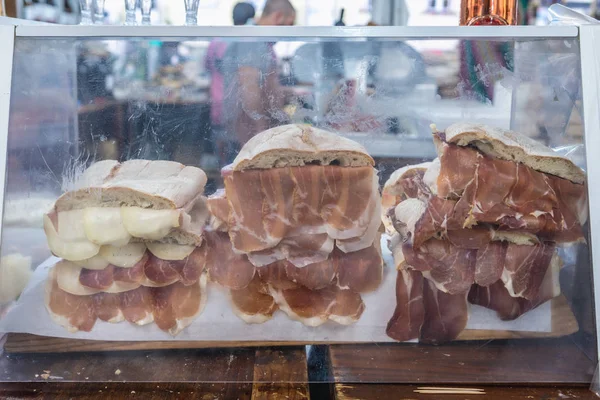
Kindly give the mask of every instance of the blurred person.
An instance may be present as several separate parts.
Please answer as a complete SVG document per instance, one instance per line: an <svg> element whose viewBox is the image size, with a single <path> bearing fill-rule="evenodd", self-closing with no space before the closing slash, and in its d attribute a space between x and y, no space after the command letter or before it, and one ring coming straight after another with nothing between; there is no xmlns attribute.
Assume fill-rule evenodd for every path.
<svg viewBox="0 0 600 400"><path fill-rule="evenodd" d="M223 104L224 82L222 71L222 60L227 48L227 43L220 40L214 40L209 45L205 59L205 69L211 76L210 92L211 106L211 124L213 136L213 141L216 146L216 151L221 165L227 164L226 155L231 152L230 146L235 146L235 142L232 144L225 133L223 118ZM255 15L255 9L252 4L245 2L240 2L233 7L232 18L235 26L245 25L252 22Z"/></svg>
<svg viewBox="0 0 600 400"><path fill-rule="evenodd" d="M280 83L277 67L277 58L273 48L275 43L258 41L256 42L234 42L229 45L223 58L223 73L225 82L224 103L224 122L231 141L235 141L238 148L254 135L271 127L287 123L290 119L283 110L285 96L287 92ZM259 26L289 26L294 24L296 15L295 10L289 0L267 0L262 13L255 23Z"/></svg>

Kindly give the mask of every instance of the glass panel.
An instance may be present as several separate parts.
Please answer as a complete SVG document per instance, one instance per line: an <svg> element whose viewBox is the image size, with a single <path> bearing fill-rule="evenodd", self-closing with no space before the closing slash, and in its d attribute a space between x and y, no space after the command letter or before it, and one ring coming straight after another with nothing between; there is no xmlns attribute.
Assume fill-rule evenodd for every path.
<svg viewBox="0 0 600 400"><path fill-rule="evenodd" d="M256 382L260 381L488 383L589 382L596 362L594 315L590 255L587 245L587 191L580 183L584 174L565 160L585 169L579 54L577 39L401 40L382 39L354 40L227 38L69 40L16 38L9 132L6 198L2 237L2 312L0 331L8 331L0 371L0 380ZM493 153L485 139L456 144L444 130L457 122L479 123L519 132L519 150ZM456 202L470 199L469 223L452 228L448 211L422 244L417 245L417 226L435 201ZM397 169L433 160L444 153L439 172L429 166L411 169L414 197L400 180L394 193L380 190ZM565 158L554 168L531 157L518 166L521 150L532 150L527 138L548 146ZM483 244L472 244L482 234L484 244L500 253L490 262L496 278L482 279ZM306 124L279 133L286 141L250 139L264 130L287 124ZM243 172L225 167L263 149L273 150ZM174 161L203 170L207 178L205 188L201 172L164 163L136 164L124 162L137 159ZM108 167L82 182L81 174L92 165ZM467 178L462 189L448 188L448 183ZM467 195L467 182L476 182L476 193ZM373 173L365 153L374 158L377 175ZM207 219L205 199L208 195L212 219ZM102 189L72 192L91 185ZM309 130L318 127L339 136ZM115 167L104 159L126 163ZM504 210L492 220L489 213Z"/></svg>

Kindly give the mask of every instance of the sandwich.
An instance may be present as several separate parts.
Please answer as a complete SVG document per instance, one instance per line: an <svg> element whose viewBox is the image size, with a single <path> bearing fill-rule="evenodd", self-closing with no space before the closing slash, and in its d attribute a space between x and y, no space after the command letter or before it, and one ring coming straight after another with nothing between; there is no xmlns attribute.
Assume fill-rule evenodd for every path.
<svg viewBox="0 0 600 400"><path fill-rule="evenodd" d="M219 283L230 288L233 308L247 322L265 322L279 308L291 318L310 326L317 326L329 321L345 324L356 323L365 308L360 294L378 289L383 277L383 263L380 251L381 201L378 186L378 174L373 160L359 144L326 131L303 125L287 125L268 130L257 135L246 143L232 164L222 170L225 188L209 197L207 202L211 215L211 225L214 229L207 240L221 244L209 247L207 268L212 279L216 268L216 276L243 277L249 282L241 288L236 280L236 287L220 279ZM217 265L214 261L223 258L209 254L216 248L234 262Z"/></svg>
<svg viewBox="0 0 600 400"><path fill-rule="evenodd" d="M444 132L432 131L439 158L430 163L405 167L392 175L383 189L386 209L382 218L390 237L389 244L398 271L396 292L397 308L386 329L389 336L400 341L418 338L424 342L438 343L455 339L465 327L468 319L468 302L495 310L502 320L511 320L561 294L558 277L562 262L557 252L560 246L584 241L583 226L587 219L587 201L584 171L550 149L522 135L482 125L460 123L451 126Z"/></svg>
<svg viewBox="0 0 600 400"><path fill-rule="evenodd" d="M206 249L203 232L209 214L203 193L207 178L203 170L168 161L131 160L122 163L108 160L94 163L77 178L72 188L57 199L51 211L44 215L44 228L50 250L61 260L52 268L46 290L46 306L53 320L73 332L91 330L98 318L113 323L125 320L141 325L154 322L161 328L174 336L192 322L193 318L201 312L206 300Z"/></svg>

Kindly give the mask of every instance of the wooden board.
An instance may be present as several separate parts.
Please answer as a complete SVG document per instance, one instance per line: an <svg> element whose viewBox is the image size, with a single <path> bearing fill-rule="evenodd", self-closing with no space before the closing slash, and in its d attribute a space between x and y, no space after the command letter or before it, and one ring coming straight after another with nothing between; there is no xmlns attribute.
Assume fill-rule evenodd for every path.
<svg viewBox="0 0 600 400"><path fill-rule="evenodd" d="M451 400L468 399L475 400L479 398L487 400L520 400L543 399L597 399L587 386L573 387L536 387L520 388L501 386L486 386L468 387L472 389L478 389L479 395L469 395L457 393L453 394L448 393L448 387L440 386L434 386L432 391L430 385L388 385L366 384L336 384L335 389L335 400L363 400L396 399L427 400Z"/></svg>
<svg viewBox="0 0 600 400"><path fill-rule="evenodd" d="M306 398L308 394L308 371L305 347L286 347L284 348L260 348L161 350L126 352L54 353L41 354L33 353L0 357L0 382L6 383L17 382L40 382L49 383L72 382L86 383L99 382L154 382L158 385L163 382L210 383L263 383L265 391L274 389L267 386L274 384L280 385L276 389L282 391L293 391L297 394L305 394L294 398ZM260 392L261 385L251 390Z"/></svg>
<svg viewBox="0 0 600 400"><path fill-rule="evenodd" d="M547 339L497 340L473 342L456 342L444 345L434 346L404 343L372 345L363 345L329 346L332 380L339 383L371 383L434 384L459 385L484 384L590 384L596 367L596 362L590 359L581 348L581 343L576 343L572 337Z"/></svg>
<svg viewBox="0 0 600 400"><path fill-rule="evenodd" d="M129 341L101 341L46 337L28 334L8 334L3 350L8 353L27 353L36 352L40 353L61 352L117 351L168 349L192 349L279 346L293 346L327 344L356 344L357 342L352 343L331 341L327 342L307 342L299 341L291 342L229 341L157 341L151 342ZM561 296L552 300L552 332L522 332L502 331L466 330L459 336L459 340L521 339L532 338L560 337L569 335L578 331L578 324L565 297Z"/></svg>

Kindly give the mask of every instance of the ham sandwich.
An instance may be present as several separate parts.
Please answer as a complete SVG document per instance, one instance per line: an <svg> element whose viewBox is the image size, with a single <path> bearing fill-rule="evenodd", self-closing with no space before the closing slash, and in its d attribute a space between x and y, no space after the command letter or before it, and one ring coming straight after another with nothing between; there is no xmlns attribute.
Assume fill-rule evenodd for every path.
<svg viewBox="0 0 600 400"><path fill-rule="evenodd" d="M448 128L445 133L433 131L439 158L430 163L406 167L395 172L385 186L383 196L386 208L381 216L391 237L389 244L398 270L396 293L397 307L387 327L387 334L398 341L418 338L421 342L439 343L455 339L465 327L468 319L468 303L490 308L503 320L514 319L560 294L558 276L561 264L556 248L564 244L584 241L583 226L587 219L587 199L584 173L570 161L560 157L550 150L515 133L477 125L458 124Z"/></svg>
<svg viewBox="0 0 600 400"><path fill-rule="evenodd" d="M71 331L90 331L98 318L105 321L118 322L124 319L140 325L153 322L160 328L175 336L200 313L205 302L207 247L204 243L204 230L209 214L203 194L206 176L202 170L167 161L132 160L121 163L111 160L94 163L74 182L72 190L62 195L56 202L52 210L44 216L44 227L50 250L61 259L53 268L49 278L46 300L47 309L54 320Z"/></svg>
<svg viewBox="0 0 600 400"><path fill-rule="evenodd" d="M214 231L205 235L209 244L207 269L212 280L230 289L233 309L247 323L261 323L269 320L278 308L291 318L313 327L331 321L344 325L357 322L365 308L360 294L378 289L383 277L383 262L380 252L381 200L378 187L378 175L372 159L359 144L336 135L309 126L289 125L263 132L249 141L231 165L222 170L225 188L208 198L207 205L211 213L210 226Z"/></svg>

